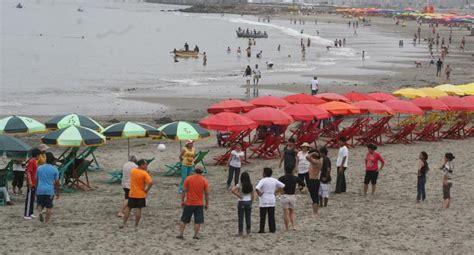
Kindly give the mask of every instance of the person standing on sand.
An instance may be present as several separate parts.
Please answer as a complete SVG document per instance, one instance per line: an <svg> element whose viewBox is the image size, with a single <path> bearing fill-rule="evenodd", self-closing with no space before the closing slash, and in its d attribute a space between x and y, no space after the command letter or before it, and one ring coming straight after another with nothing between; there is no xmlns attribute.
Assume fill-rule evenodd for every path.
<svg viewBox="0 0 474 255"><path fill-rule="evenodd" d="M31 158L27 161L26 170L25 169L26 174L27 192L25 202L24 219L29 220L35 218L34 213L34 207L36 188L37 181L36 181L38 165L37 166L37 161L41 153L39 149L35 148L30 151Z"/></svg>
<svg viewBox="0 0 474 255"><path fill-rule="evenodd" d="M318 80L316 76L314 76L312 81L311 82L311 95L316 95L318 92L319 88L319 84Z"/></svg>
<svg viewBox="0 0 474 255"><path fill-rule="evenodd" d="M366 195L368 190L368 186L370 182L372 186L372 195L374 195L376 189L376 185L378 177L379 171L383 169L385 162L382 156L377 152L375 152L377 148L377 146L373 144L369 144L368 146L367 144L368 152L365 159L366 171L364 181L364 185L363 189L364 195ZM378 163L380 160L381 164L380 168L379 170Z"/></svg>
<svg viewBox="0 0 474 255"><path fill-rule="evenodd" d="M267 214L268 214L268 219L269 229L270 233L275 233L276 229L275 216L275 208L276 200L275 193L279 190L284 188L285 184L272 177L272 169L267 167L263 169L263 179L260 180L256 186L256 191L259 198L260 221L259 232L257 233L265 233L265 226Z"/></svg>
<svg viewBox="0 0 474 255"><path fill-rule="evenodd" d="M309 169L310 163L306 158L309 152L310 146L308 143L304 143L300 146L301 150L297 153L297 159L296 164L298 167L298 177L308 185L309 176L308 171L309 173Z"/></svg>
<svg viewBox="0 0 474 255"><path fill-rule="evenodd" d="M46 161L43 165L38 168L37 175L37 183L38 181L37 190L37 208L39 212L39 216L40 222L49 223L52 214L53 202L55 194L57 199L59 198L59 173L57 169L54 165L57 160L51 152L46 152ZM44 220L43 215L42 212L45 207L46 209L46 216Z"/></svg>
<svg viewBox="0 0 474 255"><path fill-rule="evenodd" d="M331 163L330 159L327 155L328 151L326 147L322 147L321 149L320 147L320 153L322 157L322 163L320 179L321 185L320 184L319 197L320 207L327 207L329 198L329 194L331 178Z"/></svg>
<svg viewBox="0 0 474 255"><path fill-rule="evenodd" d="M449 83L450 79L450 74L452 71L452 67L451 69L450 65L447 65L445 70L446 78Z"/></svg>
<svg viewBox="0 0 474 255"><path fill-rule="evenodd" d="M132 155L129 157L129 161L125 163L122 167L122 187L124 191L124 200L122 204L122 206L118 214L118 217L123 217L127 208L129 196L130 188L130 174L131 170L137 168L137 163L136 165L137 160L136 156Z"/></svg>
<svg viewBox="0 0 474 255"><path fill-rule="evenodd" d="M42 143L39 147L40 153L41 151L39 158L38 156L37 164L38 162L38 167L46 163L46 155L47 151L49 148L47 145L43 144Z"/></svg>
<svg viewBox="0 0 474 255"><path fill-rule="evenodd" d="M310 163L309 172L308 188L312 201L313 214L314 216L318 215L319 203L319 198L320 180L319 180L321 169L322 164L321 163L321 159L319 151L315 150L311 150L313 151L310 151L306 158Z"/></svg>
<svg viewBox="0 0 474 255"><path fill-rule="evenodd" d="M246 225L246 231L247 237L251 232L251 214L252 204L255 198L252 184L248 172L243 172L240 177L240 182L232 189L232 193L239 198L238 205L237 210L238 208L238 226L239 236L243 236L243 232L244 218Z"/></svg>
<svg viewBox="0 0 474 255"><path fill-rule="evenodd" d="M429 166L427 160L428 158L428 154L424 151L422 151L419 156L418 166L417 177L417 196L416 200L418 204L420 201L424 201L426 198L425 183L426 185L426 175L429 170Z"/></svg>
<svg viewBox="0 0 474 255"><path fill-rule="evenodd" d="M184 239L184 232L186 225L190 223L192 217L194 214L194 234L193 239L200 239L198 235L200 230L201 225L204 223L204 209L207 210L209 205L209 185L207 180L202 176L203 170L201 167L196 167L195 172L192 176L187 177L184 183L184 191L181 197L181 206L183 209L179 231L178 239Z"/></svg>
<svg viewBox="0 0 474 255"><path fill-rule="evenodd" d="M183 189L183 184L187 176L188 177L193 172L194 164L194 159L196 155L195 149L193 146L193 140L189 140L185 143L185 147L183 148L179 157L180 160L182 165L181 170L181 181L179 187L178 193L182 193Z"/></svg>
<svg viewBox="0 0 474 255"><path fill-rule="evenodd" d="M225 188L229 189L231 187L232 179L234 179L234 185L237 185L239 179L241 168L242 161L244 158L245 153L241 150L241 146L242 145L238 144L235 147L235 149L231 151L231 154L229 158L227 166L228 166L228 170L227 187Z"/></svg>
<svg viewBox="0 0 474 255"><path fill-rule="evenodd" d="M335 193L337 194L346 192L346 188L345 171L347 170L348 162L348 157L349 153L348 149L346 145L347 138L343 136L339 138L339 145L340 145L339 149L336 163L337 171L337 175Z"/></svg>
<svg viewBox="0 0 474 255"><path fill-rule="evenodd" d="M136 209L135 214L135 227L138 227L141 218L142 208L146 207L146 198L149 191L153 185L152 178L148 172L147 163L145 159L141 159L137 162L138 168L131 169L130 174L130 189L128 203L127 207L124 213L122 226L120 228L125 228L130 215L131 209Z"/></svg>
<svg viewBox="0 0 474 255"><path fill-rule="evenodd" d="M450 194L450 190L453 184L452 179L454 168L452 161L456 158L455 157L452 153L446 153L444 159L444 163L442 167L441 168L443 175L443 179L442 183L443 189L443 201L442 208L447 209L449 208L450 204L451 197Z"/></svg>
<svg viewBox="0 0 474 255"><path fill-rule="evenodd" d="M295 216L296 201L297 199L295 194L296 192L296 186L299 185L299 191L301 192L305 185L303 181L297 177L293 175L293 168L285 166L285 175L280 177L278 180L284 184L285 186L283 190L283 194L281 197L281 205L284 211L284 215L285 231L289 231L289 225L291 224L292 229L296 231Z"/></svg>
<svg viewBox="0 0 474 255"><path fill-rule="evenodd" d="M440 57L436 63L437 69L436 77L437 76L439 77L441 74L442 67L443 65L443 61L441 59Z"/></svg>
<svg viewBox="0 0 474 255"><path fill-rule="evenodd" d="M283 167L282 166L282 163L284 163L284 169L291 168L293 172L296 166L297 159L297 155L298 151L296 149L295 144L295 140L294 138L290 138L287 143L283 151L279 164L279 168Z"/></svg>

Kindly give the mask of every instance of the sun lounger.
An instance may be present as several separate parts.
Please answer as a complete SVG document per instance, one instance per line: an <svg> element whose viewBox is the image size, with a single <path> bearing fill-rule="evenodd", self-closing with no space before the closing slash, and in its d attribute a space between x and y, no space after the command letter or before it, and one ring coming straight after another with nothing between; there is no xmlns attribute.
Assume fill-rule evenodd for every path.
<svg viewBox="0 0 474 255"><path fill-rule="evenodd" d="M251 148L249 149L253 152L252 153L249 158L255 157L267 159L272 159L277 158L281 156L280 152L279 147L283 141L284 138L278 135L276 136L268 136L263 143L258 146L258 147Z"/></svg>
<svg viewBox="0 0 474 255"><path fill-rule="evenodd" d="M401 127L398 131L392 134L386 135L390 138L386 141L386 143L391 144L401 143L406 144L411 144L413 143L412 134L415 129L418 125L415 123L410 123L405 126Z"/></svg>
<svg viewBox="0 0 474 255"><path fill-rule="evenodd" d="M342 118L338 119L337 119L321 129L320 136L323 137L335 137L339 131L339 127L341 123L342 123L344 119Z"/></svg>
<svg viewBox="0 0 474 255"><path fill-rule="evenodd" d="M444 125L444 123L440 122L436 122L429 124L422 129L421 131L415 132L414 131L415 136L414 140L419 141L426 141L430 142L439 141L440 137L439 133L441 129Z"/></svg>
<svg viewBox="0 0 474 255"><path fill-rule="evenodd" d="M451 126L450 126L448 130L440 132L442 133L441 138L446 139L464 139L466 136L464 129L468 124L469 122L466 120L459 120Z"/></svg>

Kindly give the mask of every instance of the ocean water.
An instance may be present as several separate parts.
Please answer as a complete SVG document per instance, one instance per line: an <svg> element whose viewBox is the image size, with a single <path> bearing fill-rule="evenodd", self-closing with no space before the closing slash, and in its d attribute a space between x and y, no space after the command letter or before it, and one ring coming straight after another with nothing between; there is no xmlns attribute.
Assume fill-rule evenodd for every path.
<svg viewBox="0 0 474 255"><path fill-rule="evenodd" d="M214 97L218 98L243 97L244 90L239 86L245 83L242 73L246 66L258 64L262 72L262 84L294 83L306 87L314 74L322 77L320 82L325 83L324 75L376 74L381 72L364 67L389 65L387 61L403 59L422 52L420 48L407 47L398 49L398 40L405 39L405 46L409 43L409 38L396 38L378 33L371 28L359 28L357 38L353 34L353 30L342 24L306 22L306 25L293 25L288 21L275 19L268 23L262 23L252 16L183 13L166 11L183 7L145 3L140 1L110 0L42 0L22 1L23 9L15 8L17 1L6 0L1 2L1 60L0 115L13 114L50 115L68 112L77 112L93 115L155 113L162 111L164 106L125 100L121 97L138 96L188 97ZM246 39L237 38L235 34L237 27L265 30L269 35L269 39L257 39L257 44L252 49L252 58L245 57ZM195 45L208 54L208 64L204 66L201 59L181 59L175 64L171 52L174 48L181 49L186 41L192 49ZM311 38L311 47L307 48L305 61L301 57L300 38ZM346 37L347 47L327 50L326 46L333 44L334 39ZM278 91L264 90L260 93L280 95ZM265 68L267 60L275 63L272 69ZM361 60L361 50L367 51L365 62ZM236 54L237 46L242 48L242 57ZM260 60L254 56L260 51L264 53ZM370 49L363 49L357 45L370 45ZM351 84L351 80L340 80L341 83ZM232 52L228 54L226 48L231 46ZM277 51L277 45L281 45L281 52ZM78 12L79 7L85 11Z"/></svg>

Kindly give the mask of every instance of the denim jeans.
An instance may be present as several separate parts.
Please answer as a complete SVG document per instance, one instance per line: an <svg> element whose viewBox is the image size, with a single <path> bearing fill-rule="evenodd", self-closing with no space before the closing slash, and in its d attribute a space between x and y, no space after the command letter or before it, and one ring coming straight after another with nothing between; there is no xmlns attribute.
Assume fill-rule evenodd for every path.
<svg viewBox="0 0 474 255"><path fill-rule="evenodd" d="M424 200L426 199L425 185L426 183L426 176L418 176L417 183L417 201Z"/></svg>
<svg viewBox="0 0 474 255"><path fill-rule="evenodd" d="M243 233L244 220L245 218L246 228L246 233L250 235L251 227L251 216L252 202L250 201L239 201L238 204L238 226L239 234Z"/></svg>
<svg viewBox="0 0 474 255"><path fill-rule="evenodd" d="M228 172L227 185L228 186L230 186L232 182L233 177L234 179L234 183L236 186L239 181L240 172L241 168L233 167L234 166L229 166Z"/></svg>

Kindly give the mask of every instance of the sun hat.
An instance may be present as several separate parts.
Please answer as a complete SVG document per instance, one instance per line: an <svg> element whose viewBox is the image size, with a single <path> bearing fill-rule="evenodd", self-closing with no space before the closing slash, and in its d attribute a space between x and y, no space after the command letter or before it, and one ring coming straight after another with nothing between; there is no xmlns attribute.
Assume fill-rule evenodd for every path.
<svg viewBox="0 0 474 255"><path fill-rule="evenodd" d="M299 147L306 147L310 148L311 147L309 143L305 142Z"/></svg>

